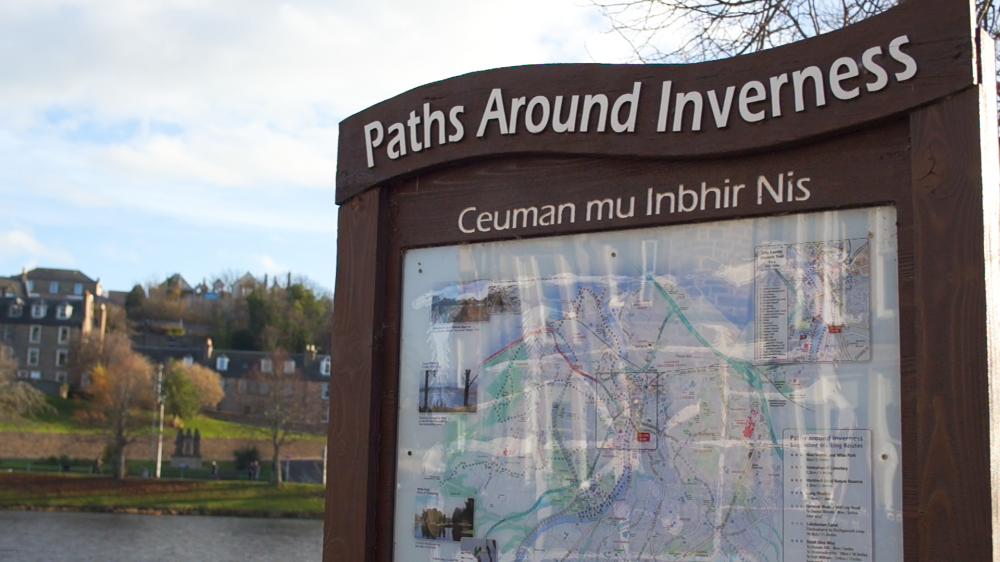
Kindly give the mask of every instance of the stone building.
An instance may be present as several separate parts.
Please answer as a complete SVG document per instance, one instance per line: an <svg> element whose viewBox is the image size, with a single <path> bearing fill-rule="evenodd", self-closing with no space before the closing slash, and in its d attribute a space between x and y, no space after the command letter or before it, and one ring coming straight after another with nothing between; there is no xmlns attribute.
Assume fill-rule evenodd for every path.
<svg viewBox="0 0 1000 562"><path fill-rule="evenodd" d="M81 374L71 372L71 345L84 335L95 332L103 336L106 319L106 305L95 303L95 296L100 296L101 288L99 280L93 280L77 270L45 269L34 269L9 278L0 279L0 358L16 362L16 377L28 380L34 386L48 393L65 395L69 385L79 385Z"/></svg>
<svg viewBox="0 0 1000 562"><path fill-rule="evenodd" d="M275 365L275 355L265 352L214 349L211 339L207 337L203 346L189 347L151 346L134 345L133 349L157 363L165 364L171 359L179 360L188 365L198 363L215 371L220 375L225 396L216 409L219 413L235 417L259 415L266 401L265 396L271 389L262 387L255 376L255 370L280 375L282 391L301 408L300 423L304 425L324 425L328 423L329 409L329 385L331 369L330 355L320 355L312 348L303 353L292 353L284 355L281 365Z"/></svg>

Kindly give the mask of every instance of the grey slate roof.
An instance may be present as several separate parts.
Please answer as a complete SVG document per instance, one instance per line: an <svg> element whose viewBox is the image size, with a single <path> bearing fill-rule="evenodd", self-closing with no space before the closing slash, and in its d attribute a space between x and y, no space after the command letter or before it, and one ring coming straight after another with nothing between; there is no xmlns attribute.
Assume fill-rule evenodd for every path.
<svg viewBox="0 0 1000 562"><path fill-rule="evenodd" d="M44 280L72 282L91 283L97 282L90 278L78 270L37 268L25 273L28 280ZM20 278L19 274L11 277L14 278Z"/></svg>
<svg viewBox="0 0 1000 562"><path fill-rule="evenodd" d="M8 278L0 277L0 297L6 296L8 293L12 293L15 297L24 297L23 285L19 278L19 277Z"/></svg>
<svg viewBox="0 0 1000 562"><path fill-rule="evenodd" d="M213 349L211 357L207 356L207 347L183 347L141 346L133 345L133 350L144 355L155 362L164 363L171 359L182 360L185 356L190 356L194 362L209 368L217 372L224 378L241 378L259 364L261 359L267 358L272 354L265 352L235 350ZM322 363L329 355L319 355L307 365L303 364L307 354L299 353L291 353L286 356L295 361L297 369L303 373L307 379L322 382L329 381L330 376L322 374ZM229 358L228 367L225 371L217 371L217 359L222 356ZM282 366L278 365L274 367L281 370Z"/></svg>
<svg viewBox="0 0 1000 562"><path fill-rule="evenodd" d="M50 298L36 297L25 298L21 297L0 297L0 324L29 324L59 326L70 326L81 327L84 321L85 313L85 301L79 300L71 300L59 297ZM68 304L73 307L70 317L66 319L57 319L57 307L63 304ZM32 305L42 303L47 305L45 316L41 318L32 317ZM23 307L20 316L14 317L10 316L11 307L20 303Z"/></svg>

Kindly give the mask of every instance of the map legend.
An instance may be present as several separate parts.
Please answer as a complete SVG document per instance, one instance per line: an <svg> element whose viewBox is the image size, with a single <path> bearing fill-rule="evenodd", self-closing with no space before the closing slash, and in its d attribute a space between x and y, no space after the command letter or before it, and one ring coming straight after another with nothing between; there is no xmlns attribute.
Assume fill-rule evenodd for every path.
<svg viewBox="0 0 1000 562"><path fill-rule="evenodd" d="M872 503L871 432L867 430L804 430L786 429L783 436L784 458L784 560L789 561L825 562L830 561L867 561L872 559Z"/></svg>

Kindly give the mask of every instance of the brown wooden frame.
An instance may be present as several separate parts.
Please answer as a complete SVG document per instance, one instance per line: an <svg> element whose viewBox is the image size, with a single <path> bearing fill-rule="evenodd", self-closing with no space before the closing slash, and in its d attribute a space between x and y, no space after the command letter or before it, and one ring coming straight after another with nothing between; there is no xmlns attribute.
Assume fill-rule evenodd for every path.
<svg viewBox="0 0 1000 562"><path fill-rule="evenodd" d="M891 204L897 208L901 345L903 514L904 551L906 560L990 560L996 551L997 491L991 484L991 443L1000 444L998 424L991 424L990 397L1000 398L1000 385L990 382L1000 364L997 305L1000 258L1000 208L993 47L989 39L980 41L978 74L988 79L971 84L932 85L937 97L915 108L907 103L914 94L900 95L897 109L873 114L838 131L789 128L767 151L727 150L688 159L589 154L572 156L564 150L476 157L465 155L455 162L430 159L415 172L400 172L359 192L350 187L340 208L329 444L329 459L324 561L392 561L400 323L403 252L411 248L658 225ZM579 223L549 229L463 234L454 226L457 211L471 204L496 209L548 203L554 188L572 191L578 200L615 190L634 195L655 182L671 184L708 175L779 172L785 169L807 170L817 179L813 198L790 207L774 204L636 219L628 223ZM929 3L911 0L905 6Z"/></svg>

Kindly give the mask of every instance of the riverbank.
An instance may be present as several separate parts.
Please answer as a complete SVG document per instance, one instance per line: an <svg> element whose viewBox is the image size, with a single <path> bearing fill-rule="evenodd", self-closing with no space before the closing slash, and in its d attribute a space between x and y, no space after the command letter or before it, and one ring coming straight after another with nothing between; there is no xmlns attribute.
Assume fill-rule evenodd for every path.
<svg viewBox="0 0 1000 562"><path fill-rule="evenodd" d="M122 483L106 477L67 475L0 473L0 509L39 511L76 511L165 515L202 515L221 516L322 519L324 507L324 489L323 485L289 483L278 489L263 482L231 481L197 481L142 479L126 479Z"/></svg>

